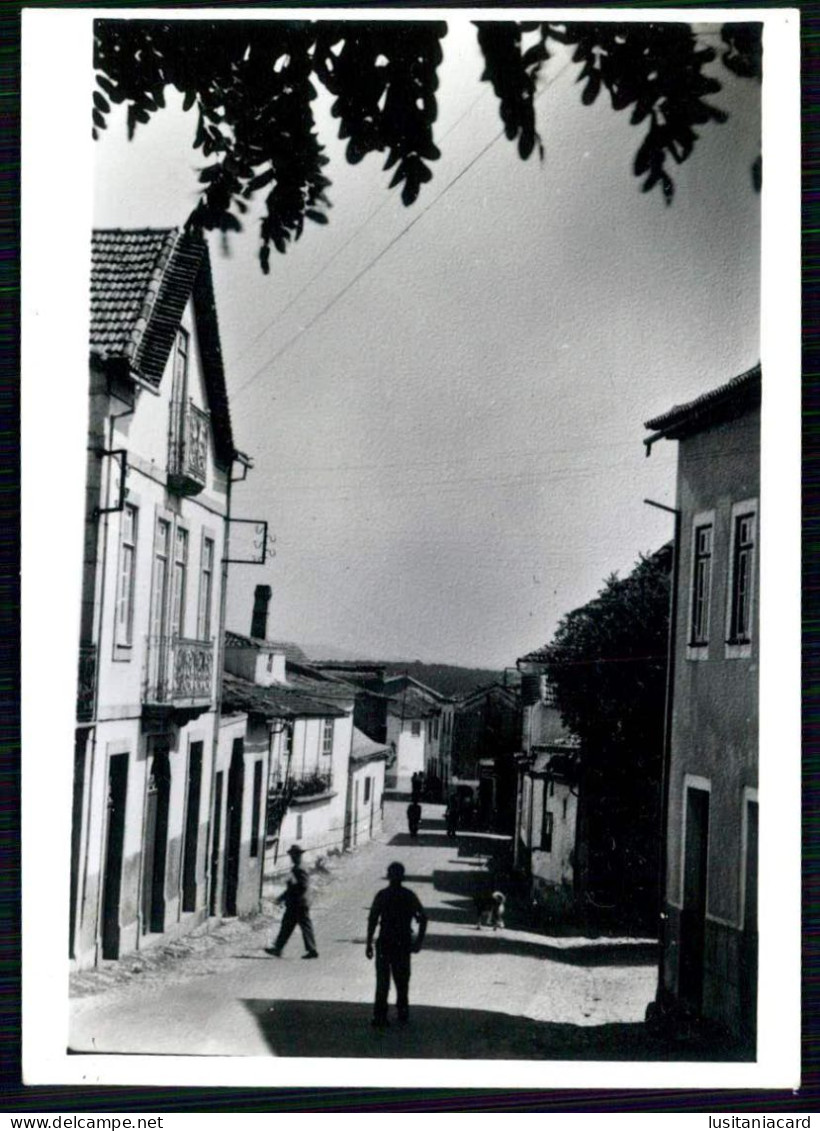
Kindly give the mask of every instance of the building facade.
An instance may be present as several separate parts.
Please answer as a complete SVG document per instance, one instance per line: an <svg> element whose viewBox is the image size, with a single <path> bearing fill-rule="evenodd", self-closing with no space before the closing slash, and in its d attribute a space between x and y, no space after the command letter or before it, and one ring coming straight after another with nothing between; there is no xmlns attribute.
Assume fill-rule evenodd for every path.
<svg viewBox="0 0 820 1131"><path fill-rule="evenodd" d="M516 758L518 769L514 847L514 865L529 879L531 899L549 914L564 914L571 910L578 896L581 871L579 856L579 743L564 725L545 674L535 658L527 656L518 662L522 675L522 706L521 749Z"/></svg>
<svg viewBox="0 0 820 1131"><path fill-rule="evenodd" d="M388 788L403 793L411 792L413 774L421 774L427 778L426 785L439 795L448 786L449 764L442 757L442 745L449 750L449 733L443 734L442 720L445 716L452 718L452 702L447 697L408 675L398 675L384 680L384 692L389 696L386 724L386 741L395 755L388 770Z"/></svg>
<svg viewBox="0 0 820 1131"><path fill-rule="evenodd" d="M649 447L661 438L678 441L677 502L679 525L676 606L672 641L673 669L666 794L665 928L661 997L751 1040L755 1032L757 969L758 725L761 369L757 366L704 396L647 422Z"/></svg>
<svg viewBox="0 0 820 1131"><path fill-rule="evenodd" d="M214 819L212 785L217 743L221 624L223 614L232 473L249 463L233 445L207 246L201 236L171 230L95 231L92 244L89 431L71 855L70 956L79 968L190 930L208 914L210 855Z"/></svg>

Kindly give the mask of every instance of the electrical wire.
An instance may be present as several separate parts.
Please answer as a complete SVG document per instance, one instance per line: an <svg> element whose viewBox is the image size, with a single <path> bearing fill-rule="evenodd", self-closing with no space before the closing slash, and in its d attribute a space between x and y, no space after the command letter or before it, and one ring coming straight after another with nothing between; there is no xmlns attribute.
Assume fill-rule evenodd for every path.
<svg viewBox="0 0 820 1131"><path fill-rule="evenodd" d="M303 326L297 331L246 380L232 395L233 401L248 389L262 374L282 356L359 282L366 275L377 265L398 242L406 236L481 159L501 138L506 137L503 127L447 184L438 196L427 205L375 256L331 299ZM574 61L569 59L550 82L545 83L543 89L536 95L534 102L538 101L558 80Z"/></svg>

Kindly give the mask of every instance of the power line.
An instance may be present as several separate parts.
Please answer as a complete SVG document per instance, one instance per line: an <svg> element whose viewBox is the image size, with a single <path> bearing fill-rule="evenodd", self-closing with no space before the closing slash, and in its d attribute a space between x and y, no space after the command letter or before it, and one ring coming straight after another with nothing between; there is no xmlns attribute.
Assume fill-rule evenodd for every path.
<svg viewBox="0 0 820 1131"><path fill-rule="evenodd" d="M478 152L445 187L440 194L425 207L371 260L327 303L303 326L294 334L245 381L231 396L234 400L248 388L300 338L309 330L362 278L436 205L505 134L503 128L487 143ZM554 83L559 79L572 63L571 58L555 76L537 95L535 101L539 100Z"/></svg>
<svg viewBox="0 0 820 1131"><path fill-rule="evenodd" d="M311 277L273 318L265 324L243 349L232 364L237 365L248 352L268 331L277 321L283 317L318 279L329 269L332 264L354 241L376 216L384 210L393 198L389 194L384 196L379 206L368 215L362 223L350 236ZM488 92L486 87L442 136L441 141L446 139L472 111Z"/></svg>

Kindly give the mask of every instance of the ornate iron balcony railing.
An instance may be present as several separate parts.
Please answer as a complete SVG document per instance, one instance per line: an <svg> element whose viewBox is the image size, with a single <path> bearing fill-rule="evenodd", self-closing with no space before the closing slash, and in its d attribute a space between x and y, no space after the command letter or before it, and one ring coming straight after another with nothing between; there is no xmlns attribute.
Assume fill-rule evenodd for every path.
<svg viewBox="0 0 820 1131"><path fill-rule="evenodd" d="M85 722L93 720L96 689L97 667L97 652L96 645L85 642L80 645L79 656L76 715L78 721Z"/></svg>
<svg viewBox="0 0 820 1131"><path fill-rule="evenodd" d="M189 401L188 403L173 402L171 407L168 472L168 488L179 494L192 495L199 493L206 486L210 424L209 415Z"/></svg>
<svg viewBox="0 0 820 1131"><path fill-rule="evenodd" d="M211 700L213 689L214 648L213 641L206 641L153 636L148 638L145 702L153 704L187 704Z"/></svg>

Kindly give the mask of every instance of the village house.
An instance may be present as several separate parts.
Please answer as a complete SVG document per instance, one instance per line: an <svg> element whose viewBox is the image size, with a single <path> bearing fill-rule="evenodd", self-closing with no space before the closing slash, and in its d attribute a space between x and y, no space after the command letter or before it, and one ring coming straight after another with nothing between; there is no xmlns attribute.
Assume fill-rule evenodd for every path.
<svg viewBox="0 0 820 1131"><path fill-rule="evenodd" d="M516 757L518 772L514 843L514 866L529 879L531 899L549 914L560 915L570 912L579 894L580 879L578 831L579 827L579 742L563 723L539 653L535 651L520 659L522 705L521 748Z"/></svg>
<svg viewBox="0 0 820 1131"><path fill-rule="evenodd" d="M373 839L383 829L383 810L386 767L390 748L374 741L354 726L349 768L347 811L344 847L350 849Z"/></svg>
<svg viewBox="0 0 820 1131"><path fill-rule="evenodd" d="M265 881L274 879L291 866L287 851L296 842L304 849L306 864L367 839L380 829L387 746L373 743L354 729L355 686L315 669L297 646L267 639L268 605L271 593L269 586L257 586L250 636L230 631L226 633L223 713L237 719L247 718L244 746L263 755L265 812L262 819L264 845L256 897L265 889ZM224 761L237 738L232 733L220 754Z"/></svg>
<svg viewBox="0 0 820 1131"><path fill-rule="evenodd" d="M386 741L396 754L388 773L387 787L401 793L411 792L413 774L424 775L429 789L438 797L448 789L450 777L449 741L452 730L453 703L450 699L407 674L402 674L385 679L383 686L388 697ZM447 719L446 734L442 727Z"/></svg>
<svg viewBox="0 0 820 1131"><path fill-rule="evenodd" d="M232 434L207 245L200 234L172 230L96 231L92 240L89 427L70 875L70 957L79 968L167 939L200 924L209 912L211 848L224 855L213 806L214 762L218 733L218 696L232 480L243 476L251 464L236 448Z"/></svg>
<svg viewBox="0 0 820 1131"><path fill-rule="evenodd" d="M499 682L474 690L455 701L452 729L451 760L453 786L464 794L469 788L473 793L480 827L512 832L514 823L516 788L516 768L514 757L519 748L520 722L520 702L517 687Z"/></svg>
<svg viewBox="0 0 820 1131"><path fill-rule="evenodd" d="M675 611L671 631L671 699L666 770L665 891L662 970L659 1003L662 1008L680 1006L752 1041L755 1029L757 972L759 573L760 552L759 505L761 369L758 365L718 388L647 422L647 452L660 439L678 440L677 496L678 552Z"/></svg>

